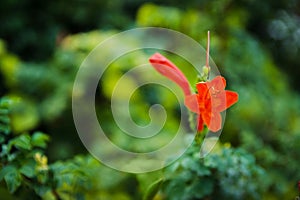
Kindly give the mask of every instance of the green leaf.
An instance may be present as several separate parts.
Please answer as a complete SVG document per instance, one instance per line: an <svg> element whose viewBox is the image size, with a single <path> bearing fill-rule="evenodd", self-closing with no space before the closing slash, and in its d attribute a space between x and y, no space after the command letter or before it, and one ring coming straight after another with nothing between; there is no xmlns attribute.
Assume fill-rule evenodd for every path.
<svg viewBox="0 0 300 200"><path fill-rule="evenodd" d="M187 193L189 194L191 198L188 199L201 199L206 196L207 196L213 192L213 186L214 188L213 179L209 177L207 178L195 179L187 189Z"/></svg>
<svg viewBox="0 0 300 200"><path fill-rule="evenodd" d="M15 152L11 154L9 154L8 153L7 158L9 162L11 162L16 159L19 153L20 152Z"/></svg>
<svg viewBox="0 0 300 200"><path fill-rule="evenodd" d="M0 109L0 110L1 113L0 114L0 118L0 122L6 124L10 123L10 117L9 119L8 115L6 115L2 116L1 114L3 113L5 113L2 111L6 111L2 109Z"/></svg>
<svg viewBox="0 0 300 200"><path fill-rule="evenodd" d="M0 144L4 143L5 139L6 138L2 135L0 135Z"/></svg>
<svg viewBox="0 0 300 200"><path fill-rule="evenodd" d="M8 115L9 114L9 110L6 108L0 108L0 115Z"/></svg>
<svg viewBox="0 0 300 200"><path fill-rule="evenodd" d="M11 126L7 125L0 124L0 134L2 132L6 135L8 135L10 132L10 127Z"/></svg>
<svg viewBox="0 0 300 200"><path fill-rule="evenodd" d="M19 171L21 171L19 172L27 177L31 178L35 176L35 162L32 160L28 160L30 161L25 162L22 166Z"/></svg>
<svg viewBox="0 0 300 200"><path fill-rule="evenodd" d="M204 166L203 161L198 158L191 157L187 157L182 159L181 163L184 168L184 169L188 169L192 171L197 173L198 176L201 176L210 175L211 173L208 167Z"/></svg>
<svg viewBox="0 0 300 200"><path fill-rule="evenodd" d="M8 135L10 131L10 117L9 119L8 115L3 115L0 113L0 133L4 133L4 134ZM0 109L0 112L4 113L5 112L2 112L6 110Z"/></svg>
<svg viewBox="0 0 300 200"><path fill-rule="evenodd" d="M27 134L23 134L11 140L9 143L10 146L14 146L19 149L31 150L31 146L32 147L30 142L31 140L30 136Z"/></svg>
<svg viewBox="0 0 300 200"><path fill-rule="evenodd" d="M10 133L10 122L9 111L8 107L9 101L4 99L3 97L1 100L0 98L0 133L3 133L7 135Z"/></svg>
<svg viewBox="0 0 300 200"><path fill-rule="evenodd" d="M11 193L15 192L20 185L21 185L21 182L22 178L16 167L9 165L11 166L7 166L1 170L0 175L0 180L2 180L4 176L4 179L7 185L9 192Z"/></svg>
<svg viewBox="0 0 300 200"><path fill-rule="evenodd" d="M169 198L167 199L178 200L182 200L185 194L186 186L187 186L184 181L180 178L176 178L176 179L171 180L164 184L163 189L163 193Z"/></svg>
<svg viewBox="0 0 300 200"><path fill-rule="evenodd" d="M160 179L159 179L150 185L145 194L143 198L143 200L152 200L159 190L164 180L162 178Z"/></svg>
<svg viewBox="0 0 300 200"><path fill-rule="evenodd" d="M8 145L4 144L2 144L2 150L0 154L0 157L2 157L9 154L10 149Z"/></svg>
<svg viewBox="0 0 300 200"><path fill-rule="evenodd" d="M38 194L43 199L48 200L53 198L48 198L52 196L50 195L52 192L51 187L39 184L35 184L33 187L33 188L37 195Z"/></svg>
<svg viewBox="0 0 300 200"><path fill-rule="evenodd" d="M22 181L20 174L16 171L12 172L11 172L7 174L4 178L6 182L8 189L10 193L14 193L18 188L21 184L21 179Z"/></svg>
<svg viewBox="0 0 300 200"><path fill-rule="evenodd" d="M42 195L39 196L42 196L42 199L49 200L56 200L57 199L50 189L48 189L48 191Z"/></svg>
<svg viewBox="0 0 300 200"><path fill-rule="evenodd" d="M1 98L0 101L0 107L5 107L5 108L9 107L10 102L11 103L9 99L7 98Z"/></svg>
<svg viewBox="0 0 300 200"><path fill-rule="evenodd" d="M32 146L41 147L41 148L45 148L47 147L47 143L49 140L50 139L49 136L41 132L35 132L32 137L31 142Z"/></svg>
<svg viewBox="0 0 300 200"><path fill-rule="evenodd" d="M15 166L9 165L6 166L0 170L0 181L2 181L2 180L6 174L13 170L14 170Z"/></svg>

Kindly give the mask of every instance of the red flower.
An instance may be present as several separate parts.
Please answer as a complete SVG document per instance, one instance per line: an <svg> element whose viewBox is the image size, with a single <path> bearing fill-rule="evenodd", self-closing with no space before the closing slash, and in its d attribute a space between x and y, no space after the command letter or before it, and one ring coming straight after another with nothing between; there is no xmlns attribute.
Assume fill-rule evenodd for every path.
<svg viewBox="0 0 300 200"><path fill-rule="evenodd" d="M238 93L231 91L225 91L226 81L224 77L220 76L215 77L212 81L202 82L197 83L196 86L198 93L196 94L191 94L190 86L188 81L182 72L170 61L159 53L155 53L149 60L155 69L160 73L178 84L182 89L185 95L185 105L193 112L198 113L198 131L202 131L205 123L210 131L216 132L221 129L222 123L222 119L220 113L225 110L232 105L237 102L238 98Z"/></svg>
<svg viewBox="0 0 300 200"><path fill-rule="evenodd" d="M226 82L225 78L221 76L217 76L211 81L196 83L196 87L199 94L195 94L186 96L185 105L192 111L199 114L198 119L198 131L202 131L205 123L210 131L216 132L220 130L222 125L222 119L220 113L228 108L238 101L238 95L236 92L230 91L225 90Z"/></svg>

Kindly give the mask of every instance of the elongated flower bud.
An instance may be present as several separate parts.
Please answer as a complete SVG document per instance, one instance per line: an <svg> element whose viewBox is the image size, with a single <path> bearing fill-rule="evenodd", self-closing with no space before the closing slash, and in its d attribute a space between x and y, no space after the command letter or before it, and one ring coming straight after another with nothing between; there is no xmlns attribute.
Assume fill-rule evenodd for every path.
<svg viewBox="0 0 300 200"><path fill-rule="evenodd" d="M175 66L172 62L160 54L158 53L156 53L150 57L149 61L152 65L159 73L173 81L179 85L182 89L185 95L186 96L191 94L190 86L188 81L184 75L180 70L180 69Z"/></svg>

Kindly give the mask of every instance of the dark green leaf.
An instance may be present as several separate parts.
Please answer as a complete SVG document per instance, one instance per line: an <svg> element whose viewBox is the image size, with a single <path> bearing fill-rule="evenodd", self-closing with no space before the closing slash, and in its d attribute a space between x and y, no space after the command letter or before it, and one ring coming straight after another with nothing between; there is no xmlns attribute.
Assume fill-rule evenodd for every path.
<svg viewBox="0 0 300 200"><path fill-rule="evenodd" d="M6 124L10 123L10 118L6 115L2 116L0 112L0 122ZM1 108L0 111L1 113ZM3 113L3 110L2 111Z"/></svg>
<svg viewBox="0 0 300 200"><path fill-rule="evenodd" d="M7 157L9 162L13 161L16 157L17 159L17 156L19 152L14 152L16 153L8 154Z"/></svg>
<svg viewBox="0 0 300 200"><path fill-rule="evenodd" d="M210 175L210 170L202 163L200 159L192 157L187 157L182 160L182 166L186 169L190 169L192 171L196 172L198 176Z"/></svg>
<svg viewBox="0 0 300 200"><path fill-rule="evenodd" d="M45 194L48 193L50 192L51 195L51 188L49 187L38 184L36 185L34 185L33 188L38 195L40 196L49 196L49 194L47 195ZM47 199L53 199L51 198L44 198Z"/></svg>
<svg viewBox="0 0 300 200"><path fill-rule="evenodd" d="M175 180L168 181L166 185L164 183L163 189L165 193L168 198L168 199L177 200L181 200L183 199L186 187L186 184L180 179L173 179Z"/></svg>
<svg viewBox="0 0 300 200"><path fill-rule="evenodd" d="M11 140L9 143L10 146L15 146L15 147L20 149L31 150L31 145L30 141L31 139L29 135L27 134L23 134Z"/></svg>
<svg viewBox="0 0 300 200"><path fill-rule="evenodd" d="M5 124L0 124L0 134L1 132L4 133L6 135L8 135L10 132L10 126Z"/></svg>
<svg viewBox="0 0 300 200"><path fill-rule="evenodd" d="M0 134L0 144L1 144L5 141L5 137L4 136Z"/></svg>
<svg viewBox="0 0 300 200"><path fill-rule="evenodd" d="M4 108L0 108L0 115L8 115L9 113L8 109Z"/></svg>
<svg viewBox="0 0 300 200"><path fill-rule="evenodd" d="M0 154L1 158L2 157L9 154L10 149L8 145L3 144L2 146L2 150Z"/></svg>
<svg viewBox="0 0 300 200"><path fill-rule="evenodd" d="M0 98L0 133L9 134L10 132L10 119L8 115L9 114L9 110L8 107L9 101L2 98L1 100Z"/></svg>
<svg viewBox="0 0 300 200"><path fill-rule="evenodd" d="M30 178L34 177L35 173L35 162L32 160L28 160L30 161L25 162L22 166L19 171L20 171L21 174L25 175L25 176Z"/></svg>
<svg viewBox="0 0 300 200"><path fill-rule="evenodd" d="M7 107L9 106L10 102L10 100L6 98L2 98L0 101L0 107L8 108Z"/></svg>
<svg viewBox="0 0 300 200"><path fill-rule="evenodd" d="M41 148L45 148L47 147L47 143L49 140L49 136L43 133L39 132L35 132L32 137L31 142L32 146L41 147Z"/></svg>
<svg viewBox="0 0 300 200"><path fill-rule="evenodd" d="M200 199L212 193L213 191L213 180L209 178L203 178L199 179L195 179L189 187L188 186L186 193L191 197L188 199Z"/></svg>
<svg viewBox="0 0 300 200"><path fill-rule="evenodd" d="M1 170L0 174L0 178L1 180L4 175L4 179L7 185L9 192L12 193L16 191L17 189L21 184L22 177L21 176L16 167L12 166L8 166Z"/></svg>
<svg viewBox="0 0 300 200"><path fill-rule="evenodd" d="M2 181L2 180L7 173L9 173L9 172L14 170L15 168L15 166L10 165L6 165L8 166L3 167L0 172L0 181Z"/></svg>

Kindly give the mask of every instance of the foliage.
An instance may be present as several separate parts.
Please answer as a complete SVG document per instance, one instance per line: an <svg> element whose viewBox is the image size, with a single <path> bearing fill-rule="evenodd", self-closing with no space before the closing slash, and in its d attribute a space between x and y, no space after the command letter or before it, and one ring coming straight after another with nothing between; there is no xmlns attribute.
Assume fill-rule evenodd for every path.
<svg viewBox="0 0 300 200"><path fill-rule="evenodd" d="M65 35L88 31L96 29L125 29L134 25L134 17L140 6L148 1L142 0L136 1L104 0L100 1L96 0L92 0L88 2L79 0L71 2L55 0L41 3L35 0L31 0L20 2L6 0L2 2L0 10L0 19L1 23L0 38L5 39L10 50L19 55L22 59L34 61L39 60L47 60L55 53L56 44L60 42ZM231 22L248 19L246 26L247 31L256 35L262 43L266 44L272 51L274 59L283 67L288 69L290 77L292 77L296 87L298 85L297 78L300 72L293 66L297 65L297 57L299 57L298 26L299 28L299 2L296 0L279 0L275 1L269 0L262 1L258 0L243 0L239 1L227 0L212 1L200 0L183 1L175 0L153 0L154 4L178 8L170 11L165 19L170 18L172 19L180 17L177 14L179 9L187 10L194 9L204 11L210 15L220 18L217 22L221 22L224 17L231 16L232 12L241 11L238 18L230 18ZM187 25L190 21L187 19L196 20L194 13L190 13L191 18L185 19ZM197 29L201 29L203 22L197 26ZM205 24L206 18L200 18Z"/></svg>
<svg viewBox="0 0 300 200"><path fill-rule="evenodd" d="M229 81L229 87L238 91L240 97L238 106L229 111L231 117L227 119L222 137L223 141L229 141L235 145L242 147L256 156L258 163L266 169L270 179L269 186L271 193L266 193L267 197L273 196L288 195L294 190L294 186L295 180L290 176L299 177L300 175L297 166L299 166L299 155L297 151L299 147L299 127L296 122L298 121L300 116L299 109L299 95L295 94L289 87L286 80L286 75L278 69L263 46L259 44L257 40L243 30L246 24L245 18L238 17L246 10L235 9L227 11L222 11L225 18L220 22L218 16L209 18L210 14L209 11L205 11L199 12L195 10L181 11L177 9L156 6L151 4L147 4L140 9L137 20L139 25L146 26L163 26L177 30L197 39L205 33L201 29L207 29L214 30L211 43L212 56L222 72ZM177 12L179 17L168 19L162 13L169 13ZM296 193L292 193L289 198L293 198ZM185 23L186 19L190 23ZM226 16L226 12L231 12L227 15ZM287 161L290 165L286 166Z"/></svg>
<svg viewBox="0 0 300 200"><path fill-rule="evenodd" d="M261 199L262 192L267 188L263 183L267 177L263 169L259 167L255 164L255 158L241 149L235 149L227 147L223 147L203 159L199 159L198 146L194 144L177 162L165 169L163 187L158 195L163 199L213 199L217 198L234 199Z"/></svg>
<svg viewBox="0 0 300 200"><path fill-rule="evenodd" d="M1 99L0 103L1 119L1 140L0 167L0 181L4 180L7 188L10 193L15 193L15 197L32 198L34 194L44 199L93 199L98 196L104 199L120 199L125 200L130 199L126 189L120 184L124 181L130 181L130 177L126 175L104 167L96 160L90 156L81 156L79 155L68 161L58 161L49 165L48 159L45 155L45 151L49 137L48 135L40 132L34 132L33 134L23 133L15 136L10 130L8 113L9 115L10 99ZM6 199L12 197L8 194L4 193ZM119 191L114 194L114 190ZM124 192L120 192L123 188Z"/></svg>
<svg viewBox="0 0 300 200"><path fill-rule="evenodd" d="M6 99L1 99L0 102L0 131L1 135L0 142L2 143L5 139L5 135L9 134L10 130L10 119L8 115L9 113L8 105L9 107L9 101Z"/></svg>
<svg viewBox="0 0 300 200"><path fill-rule="evenodd" d="M130 11L137 8L136 3L132 1L130 4L125 2L116 0L108 1L103 1L93 0L88 2L84 1L75 1L71 2L65 1L55 1L41 2L34 0L20 2L14 1L3 1L0 10L0 20L2 24L0 33L0 37L5 39L9 44L9 49L21 56L23 59L30 60L46 60L53 54L56 43L60 42L61 38L70 33L76 33L93 29L101 28L124 28L131 23L134 16Z"/></svg>
<svg viewBox="0 0 300 200"><path fill-rule="evenodd" d="M45 175L44 171L48 169L47 162L47 158L41 154L46 146L46 142L49 140L49 136L45 134L40 132L36 132L32 134L32 136L27 133L22 134L14 136L11 134L9 122L10 121L8 116L10 108L9 110L10 99L1 99L0 104L0 109L3 116L1 116L3 124L1 124L3 128L0 133L1 139L1 150L0 157L1 163L0 180L5 180L8 190L12 193L16 191L21 185L31 185L34 189L38 188L38 184L42 183L43 179L45 179Z"/></svg>

